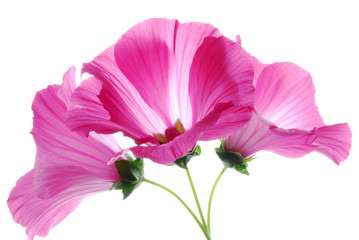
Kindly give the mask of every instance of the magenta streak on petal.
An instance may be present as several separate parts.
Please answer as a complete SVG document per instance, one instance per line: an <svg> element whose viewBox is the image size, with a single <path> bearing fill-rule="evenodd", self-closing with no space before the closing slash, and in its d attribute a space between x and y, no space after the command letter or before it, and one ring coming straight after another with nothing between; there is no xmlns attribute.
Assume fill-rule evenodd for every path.
<svg viewBox="0 0 359 240"><path fill-rule="evenodd" d="M88 136L89 131L94 131L107 134L116 132L121 130L121 127L112 121L111 122L111 117L107 111L104 108L98 96L100 93L102 86L101 82L95 78L91 78L83 81L75 90L70 99L69 110L67 120L66 120L68 127L74 131L78 131Z"/></svg>
<svg viewBox="0 0 359 240"><path fill-rule="evenodd" d="M193 22L189 23L179 24L176 30L175 42L174 46L175 48L172 67L170 67L170 77L174 78L170 80L169 84L171 104L171 110L173 113L173 119L179 119L183 125L185 129L189 129L192 125L192 108L188 93L190 69L196 52L205 38L209 36L216 37L222 36L219 31L211 25L207 24Z"/></svg>
<svg viewBox="0 0 359 240"><path fill-rule="evenodd" d="M252 83L253 77L253 69L250 55L243 50L239 45L224 37L215 38L213 37L207 37L196 53L191 68L189 86L189 93L192 105L193 117L193 123L200 120L210 112L217 103L231 101L235 106L242 107L252 107L254 99L254 88Z"/></svg>
<svg viewBox="0 0 359 240"><path fill-rule="evenodd" d="M186 129L192 127L191 106L188 96L188 88L189 72L195 53L205 37L210 36L219 36L220 34L217 29L208 24L198 23L192 23L180 24L177 20L161 19L149 19L133 27L122 36L117 43L115 49L115 57L119 68L136 89L144 100L160 117L167 127L171 127L178 118L183 124Z"/></svg>
<svg viewBox="0 0 359 240"><path fill-rule="evenodd" d="M142 138L150 134L155 133L164 132L166 126L156 113L148 105L141 97L131 82L129 82L120 70L117 65L114 58L114 47L113 45L98 56L91 62L87 64L84 64L83 71L93 75L102 82L102 88L97 91L97 96L104 109L110 117L110 121L124 129L124 134L136 138ZM75 115L72 120L76 125L79 119L81 122L81 116ZM80 107L87 104L79 101L74 101L74 105ZM106 131L106 126L105 124L102 131ZM110 127L108 131L114 131Z"/></svg>

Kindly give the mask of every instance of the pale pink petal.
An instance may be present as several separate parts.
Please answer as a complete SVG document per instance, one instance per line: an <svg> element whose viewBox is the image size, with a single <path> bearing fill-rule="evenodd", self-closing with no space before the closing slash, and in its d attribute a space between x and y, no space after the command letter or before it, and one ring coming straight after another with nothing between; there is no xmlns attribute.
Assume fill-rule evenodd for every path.
<svg viewBox="0 0 359 240"><path fill-rule="evenodd" d="M258 78L260 75L263 69L267 66L268 66L268 64L264 64L259 61L256 57L252 56L251 58L254 70L253 86L254 85L256 87L258 79Z"/></svg>
<svg viewBox="0 0 359 240"><path fill-rule="evenodd" d="M119 68L133 85L147 104L156 111L168 128L170 127L179 119L187 130L192 124L191 109L188 94L188 84L190 68L194 55L205 37L210 36L220 36L219 31L209 24L197 23L192 23L180 24L177 20L161 19L149 19L133 27L122 36L117 43L115 49L115 57Z"/></svg>
<svg viewBox="0 0 359 240"><path fill-rule="evenodd" d="M171 109L173 116L172 118L175 122L178 118L187 130L192 124L192 110L188 94L189 78L191 65L195 54L205 38L209 36L217 37L221 36L219 31L211 25L201 23L193 22L191 23L178 24L174 38L174 44L172 64L170 68L170 77L172 78L170 81L170 99Z"/></svg>
<svg viewBox="0 0 359 240"><path fill-rule="evenodd" d="M261 116L265 119L273 123L279 127L287 129L294 128L306 130L310 130L314 127L319 127L324 125L323 121L315 104L314 94L315 92L312 79L309 73L293 63L275 63L265 67L260 74L256 87L255 96L255 106Z"/></svg>
<svg viewBox="0 0 359 240"><path fill-rule="evenodd" d="M47 165L43 164L34 168L34 190L38 198L43 199L49 199L65 191L69 191L70 189L75 190L82 187L84 185L90 186L95 184L106 186L103 190L109 190L112 184L120 180L120 177L117 172L116 168L113 167L114 165L109 166L104 164L107 168L109 173L114 173L112 174L105 174L98 172L91 171L75 164L69 165L64 165L60 162L56 165Z"/></svg>
<svg viewBox="0 0 359 240"><path fill-rule="evenodd" d="M150 19L136 25L126 32L118 41L115 47L115 56L116 62L120 70L137 90L145 101L161 118L168 128L174 123L168 114L171 110L169 102L170 96L168 76L169 78L169 69L171 64L172 51L174 47L174 38L178 24L178 20L160 19Z"/></svg>
<svg viewBox="0 0 359 240"><path fill-rule="evenodd" d="M273 124L260 117L257 112L254 112L251 119L243 128L232 135L226 140L226 150L238 152L242 154L242 156L246 158L251 156L259 151L264 150L271 151L286 157L301 157L311 152L316 149L316 146L312 146L313 141L317 135L317 131L303 131L295 129L282 129L278 128Z"/></svg>
<svg viewBox="0 0 359 240"><path fill-rule="evenodd" d="M349 155L351 147L351 142L352 136L351 131L347 123L343 123L341 124L337 124L328 126L320 127L318 130L318 136L312 144L318 146L316 151L323 154L332 160L337 164L345 160Z"/></svg>
<svg viewBox="0 0 359 240"><path fill-rule="evenodd" d="M121 147L113 136L114 135L98 134L94 132L90 132L90 134L89 135L97 141L101 143L105 146L112 150L114 152L118 152L121 148Z"/></svg>
<svg viewBox="0 0 359 240"><path fill-rule="evenodd" d="M193 119L193 124L206 116L213 108L217 104L223 102L232 102L234 106L243 107L252 107L254 99L254 88L252 83L253 77L253 69L251 61L251 56L238 44L224 37L215 38L213 37L207 37L197 51L193 61L190 73L189 90L189 95L192 103Z"/></svg>
<svg viewBox="0 0 359 240"><path fill-rule="evenodd" d="M59 223L79 205L84 197L107 190L112 186L112 182L106 182L88 173L88 178L82 184L66 189L59 194L52 198L45 200L36 197L33 184L34 170L32 170L18 180L15 187L13 188L7 201L7 203L14 220L26 228L26 232L29 240L32 240L36 235L44 237L48 235L49 231ZM74 172L72 173L76 174L79 172ZM84 174L85 170L81 173ZM85 175L81 175L82 178ZM57 182L58 184L62 182Z"/></svg>
<svg viewBox="0 0 359 240"><path fill-rule="evenodd" d="M90 63L84 64L83 71L93 75L97 79L101 81L102 85L97 85L96 88L88 89L91 98L97 101L96 104L104 106L103 112L100 116L105 119L109 118L114 123L111 127L108 122L99 122L95 129L100 133L104 133L115 132L117 127L121 126L121 129L126 129L125 134L136 138L140 138L155 133L163 132L167 127L157 114L145 102L130 81L125 77L116 64L114 57L114 46L111 46L98 56ZM71 98L71 107L69 123L74 130L79 130L87 133L90 129L90 125L85 126L93 116L90 111L85 114L81 114L81 112L75 112L77 108L81 111L92 103L86 103L86 91L84 88L82 98Z"/></svg>
<svg viewBox="0 0 359 240"><path fill-rule="evenodd" d="M137 146L130 148L136 157L145 158L149 158L155 162L162 164L168 164L173 162L177 159L183 156L188 152L192 150L196 145L197 141L204 135L205 135L207 130L214 126L220 117L222 113L234 105L230 103L218 103L210 113L205 116L202 120L198 122L187 131L183 134L173 139L174 140L164 144L156 146Z"/></svg>

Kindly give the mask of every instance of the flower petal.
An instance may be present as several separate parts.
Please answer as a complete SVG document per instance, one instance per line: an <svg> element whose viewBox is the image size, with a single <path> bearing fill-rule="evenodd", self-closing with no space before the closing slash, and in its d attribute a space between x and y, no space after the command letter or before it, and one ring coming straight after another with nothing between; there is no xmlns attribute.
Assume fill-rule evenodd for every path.
<svg viewBox="0 0 359 240"><path fill-rule="evenodd" d="M135 88L122 73L115 62L114 55L114 46L111 46L98 56L90 63L84 64L83 71L93 75L98 80L100 80L101 85L97 84L92 88L77 90L83 92L83 96L71 98L71 110L69 114L69 124L73 129L88 133L93 126L98 133L113 133L119 131L117 128L121 128L126 136L130 136L134 138L142 138L148 135L155 133L163 132L167 127L157 114L143 100ZM98 109L99 119L108 119L105 121L99 121L97 126L87 125L89 120L94 117L92 113L83 111L92 104L91 100L97 99L95 104L103 106L103 110ZM91 95L90 99L86 99L86 93ZM109 119L114 124L112 125L108 122ZM79 108L79 112L75 111Z"/></svg>
<svg viewBox="0 0 359 240"><path fill-rule="evenodd" d="M325 126L322 119L315 104L314 94L315 92L312 79L309 73L293 63L274 63L264 68L259 76L255 93L256 97L255 102L255 106L262 117L269 121L274 123L279 127L289 129L294 128L306 130L310 131L314 127L318 127Z"/></svg>
<svg viewBox="0 0 359 240"><path fill-rule="evenodd" d="M192 105L193 124L206 116L213 108L217 104L223 102L232 102L234 106L245 107L252 107L254 99L254 88L252 83L253 77L253 69L250 55L243 50L240 45L224 37L215 38L213 37L207 37L199 48L194 58L190 73L189 92Z"/></svg>
<svg viewBox="0 0 359 240"><path fill-rule="evenodd" d="M83 81L76 89L72 95L69 107L68 117L66 121L68 127L74 131L78 131L85 134L86 137L90 131L94 131L108 134L119 131L123 128L111 120L111 116L105 109L98 96L102 88L102 83L95 78L91 78Z"/></svg>
<svg viewBox="0 0 359 240"><path fill-rule="evenodd" d="M172 125L172 120L168 117L170 110L169 97L169 69L171 64L172 50L174 47L174 38L178 22L177 20L159 19L150 19L136 25L126 32L118 41L114 50L116 62L120 70L137 90L145 101L161 118L168 127Z"/></svg>
<svg viewBox="0 0 359 240"><path fill-rule="evenodd" d="M108 137L98 135L94 138L94 134L87 138L71 131L65 124L67 109L65 104L59 97L62 88L56 85L53 85L37 93L34 100L32 107L34 114L34 125L32 132L37 148L37 152L35 166L35 172L39 171L41 174L35 174L35 178L36 182L40 182L44 179L40 175L44 173L40 170L49 166L66 165L70 165L78 167L82 167L102 178L115 180L119 178L115 167L106 165L108 160L115 155L116 151L114 151L118 145L114 144L114 140ZM44 191L53 191L43 188L40 183L34 186L36 193L40 196L45 195L50 198L53 195L44 194Z"/></svg>
<svg viewBox="0 0 359 240"><path fill-rule="evenodd" d="M209 36L216 37L221 36L220 32L210 24L206 24L193 22L191 23L186 23L178 25L174 39L175 42L173 51L174 51L173 63L170 69L170 75L172 78L170 81L170 95L171 110L173 114L173 118L176 122L178 118L184 126L185 129L189 129L192 124L192 110L188 93L190 69L196 52L205 38Z"/></svg>
<svg viewBox="0 0 359 240"><path fill-rule="evenodd" d="M250 119L252 114L253 108L249 107L243 107L233 106L223 111L220 116L215 125L209 128L200 136L199 141L206 141L223 138L227 137L235 132L239 129L243 127Z"/></svg>
<svg viewBox="0 0 359 240"><path fill-rule="evenodd" d="M190 69L195 53L205 37L210 36L219 36L220 34L217 29L208 24L198 23L192 23L180 24L177 20L161 19L149 19L133 27L122 36L117 43L115 49L115 57L119 68L133 85L147 104L159 115L167 127L171 127L178 119L183 123L185 128L189 128L192 124L191 111L191 107L188 96L188 82Z"/></svg>
<svg viewBox="0 0 359 240"><path fill-rule="evenodd" d="M263 69L267 66L268 66L268 64L264 64L259 61L256 57L252 56L251 58L254 70L253 86L254 85L256 87L258 79Z"/></svg>
<svg viewBox="0 0 359 240"><path fill-rule="evenodd" d="M67 105L69 104L70 97L76 87L75 76L75 72L76 70L74 66L73 66L64 74L63 79L64 79L62 84L60 85L60 89L58 93L59 98Z"/></svg>
<svg viewBox="0 0 359 240"><path fill-rule="evenodd" d="M46 236L50 230L60 222L80 204L83 198L96 193L108 190L120 178L114 165L109 166L105 163L120 149L112 137L91 133L88 139L68 129L65 124L68 101L73 90L74 82L73 73L74 69L70 69L64 76L64 82L61 86L53 85L37 93L32 106L34 114L34 125L32 133L37 146L35 168L21 178L11 192L8 201L8 205L15 221L27 228L28 239L33 239L35 235Z"/></svg>
<svg viewBox="0 0 359 240"><path fill-rule="evenodd" d="M198 140L205 134L207 130L214 126L220 117L223 112L232 107L233 107L233 103L218 103L210 113L205 116L202 120L198 122L187 131L173 140L168 143L157 146L137 146L130 148L136 157L145 158L149 158L155 162L162 164L169 164L173 162L177 159L183 156L194 148Z"/></svg>
<svg viewBox="0 0 359 240"><path fill-rule="evenodd" d="M337 164L345 160L349 155L351 147L351 142L352 136L351 131L347 123L341 123L343 124L338 124L327 126L322 127L318 129L318 136L313 143L313 145L317 145L319 147L315 150L323 154L332 160Z"/></svg>
<svg viewBox="0 0 359 240"><path fill-rule="evenodd" d="M89 176L83 184L77 185L71 188L68 188L52 198L45 200L36 197L33 184L34 170L32 170L18 180L15 187L13 188L7 201L7 203L14 220L18 223L27 228L26 232L28 236L28 239L32 240L37 235L44 237L48 235L49 231L59 223L79 205L83 198L96 193L108 190L112 185L113 183L101 181L89 173ZM80 172L78 171L73 172L74 175ZM55 168L50 171L55 173ZM85 175L81 175L82 178Z"/></svg>
<svg viewBox="0 0 359 240"><path fill-rule="evenodd" d="M281 129L269 122L259 116L257 112L254 112L250 120L243 128L232 135L226 140L226 150L233 151L241 153L243 157L247 158L261 150L266 150L271 151L283 156L292 158L296 157L300 157L315 150L317 146L312 146L313 141L317 135L317 131L303 131L295 129Z"/></svg>

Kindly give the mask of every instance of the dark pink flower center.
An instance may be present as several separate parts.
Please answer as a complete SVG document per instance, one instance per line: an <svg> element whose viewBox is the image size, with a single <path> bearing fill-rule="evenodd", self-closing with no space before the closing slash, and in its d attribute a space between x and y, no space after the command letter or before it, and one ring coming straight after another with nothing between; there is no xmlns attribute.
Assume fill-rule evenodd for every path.
<svg viewBox="0 0 359 240"><path fill-rule="evenodd" d="M169 127L166 129L164 134L155 134L154 136L160 143L161 144L167 143L172 141L178 136L184 133L185 131L185 130L182 124L178 119L174 125L174 126Z"/></svg>

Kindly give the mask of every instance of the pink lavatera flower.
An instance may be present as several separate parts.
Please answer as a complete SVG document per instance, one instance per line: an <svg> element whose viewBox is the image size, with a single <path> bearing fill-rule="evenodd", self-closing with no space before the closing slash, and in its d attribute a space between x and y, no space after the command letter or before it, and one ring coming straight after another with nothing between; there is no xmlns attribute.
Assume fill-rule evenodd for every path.
<svg viewBox="0 0 359 240"><path fill-rule="evenodd" d="M343 161L348 157L351 146L351 132L347 123L326 126L323 121L316 106L314 96L315 91L312 79L309 73L293 63L276 63L268 65L261 64L256 58L252 58L255 71L254 86L255 84L255 109L249 122L241 129L224 140L225 151L237 152L241 154L243 158L250 158L254 154L261 150L267 150L286 157L294 158L303 156L313 151L315 151L323 154L337 164Z"/></svg>
<svg viewBox="0 0 359 240"><path fill-rule="evenodd" d="M34 114L34 124L32 132L37 148L36 160L34 168L18 180L8 199L8 205L14 220L25 227L29 239L33 239L35 235L46 236L52 228L58 224L80 204L83 198L100 192L107 191L112 187L113 183L119 181L120 177L114 165L107 165L106 162L119 150L119 146L112 137L93 133L87 138L69 130L65 124L69 98L75 87L74 73L75 69L71 68L64 76L64 81L61 86L53 85L37 93L32 106Z"/></svg>
<svg viewBox="0 0 359 240"><path fill-rule="evenodd" d="M92 61L84 65L83 71L91 74L95 77L82 82L71 97L67 124L72 130L87 134L92 131L106 134L120 132L136 141L137 146L130 148L135 156L151 159L162 164L170 164L193 149L198 141L222 138L233 133L250 119L254 101L253 72L250 55L239 45L224 37L211 25L200 23L192 23L180 24L177 20L161 19L150 19L135 26L125 33L114 46L110 47Z"/></svg>

